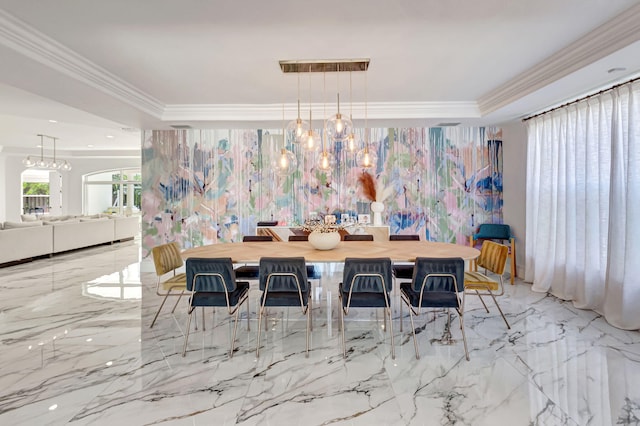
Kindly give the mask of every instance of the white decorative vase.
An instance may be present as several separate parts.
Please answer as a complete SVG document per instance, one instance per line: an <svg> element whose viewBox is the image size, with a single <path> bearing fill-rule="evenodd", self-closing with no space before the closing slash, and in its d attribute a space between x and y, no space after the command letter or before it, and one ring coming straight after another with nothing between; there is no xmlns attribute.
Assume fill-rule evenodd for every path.
<svg viewBox="0 0 640 426"><path fill-rule="evenodd" d="M382 226L382 216L381 214L384 210L384 204L380 202L374 201L376 202L372 202L370 207L372 212L373 212L373 225L376 226Z"/></svg>
<svg viewBox="0 0 640 426"><path fill-rule="evenodd" d="M318 250L331 250L337 246L341 239L339 232L323 232L313 231L308 235L308 240L311 245Z"/></svg>

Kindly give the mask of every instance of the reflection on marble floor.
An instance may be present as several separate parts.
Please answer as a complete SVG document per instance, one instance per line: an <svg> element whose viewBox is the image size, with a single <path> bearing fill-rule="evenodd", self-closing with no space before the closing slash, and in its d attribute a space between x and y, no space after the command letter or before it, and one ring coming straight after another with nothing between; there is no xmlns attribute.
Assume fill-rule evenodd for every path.
<svg viewBox="0 0 640 426"><path fill-rule="evenodd" d="M407 317L400 333L398 299L394 295L396 359L391 359L389 334L383 328L383 313L365 309L353 310L346 319L348 358L342 359L336 289L340 274L338 267L325 268L326 277L314 291L314 327L309 358L305 358L305 318L296 310L271 309L259 359L255 357L257 289L251 291L251 331L247 331L244 310L233 359L227 357L232 324L222 310L206 310L206 331L202 330L202 315L198 319L198 331L192 330L186 357L181 357L186 321L186 297L172 316L168 305L153 329L147 328L161 299L155 295L153 266L150 260L141 260L138 241L94 248L0 269L1 307L0 425L90 424L253 425L315 425L326 424L367 425L607 425L640 424L640 333L614 329L595 313L572 308L572 304L529 291L530 286L521 282L509 287L501 303L513 328L508 331L495 309L487 315L476 298L467 298L465 320L471 360L466 361L456 318L452 324L453 346L433 342L441 337L445 321L444 313L427 313L417 320L421 359L416 361Z"/></svg>

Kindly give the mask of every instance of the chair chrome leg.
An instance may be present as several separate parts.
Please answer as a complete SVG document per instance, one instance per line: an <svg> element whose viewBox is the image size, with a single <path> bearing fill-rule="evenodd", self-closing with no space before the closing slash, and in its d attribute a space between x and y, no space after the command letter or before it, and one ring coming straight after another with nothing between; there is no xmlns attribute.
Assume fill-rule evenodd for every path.
<svg viewBox="0 0 640 426"><path fill-rule="evenodd" d="M308 358L309 356L310 337L311 315L311 300L309 300L306 315L307 313L306 336L306 350L305 357Z"/></svg>
<svg viewBox="0 0 640 426"><path fill-rule="evenodd" d="M174 306L171 312L173 314L179 303L181 299L181 298L184 294L185 290L183 290L180 294L178 298L178 299L174 305Z"/></svg>
<svg viewBox="0 0 640 426"><path fill-rule="evenodd" d="M202 326L203 332L206 331L205 324L205 309L203 305L202 310Z"/></svg>
<svg viewBox="0 0 640 426"><path fill-rule="evenodd" d="M403 311L402 307L403 305L403 301L401 297L400 304L400 310L399 308L400 314L400 331L402 334L403 330Z"/></svg>
<svg viewBox="0 0 640 426"><path fill-rule="evenodd" d="M492 297L494 302L502 317L508 329L510 329L511 328L505 316L494 295L490 292L491 297Z"/></svg>
<svg viewBox="0 0 640 426"><path fill-rule="evenodd" d="M413 337L415 351L416 355L416 359L420 359L418 348L415 331L415 327L413 317L413 311L410 306L409 309L411 323L411 326Z"/></svg>
<svg viewBox="0 0 640 426"><path fill-rule="evenodd" d="M467 346L466 333L465 335L464 322L463 316L464 315L459 312L458 312L461 325L461 329L463 340L464 347L465 351L466 359L468 362L470 359L469 354Z"/></svg>
<svg viewBox="0 0 640 426"><path fill-rule="evenodd" d="M394 339L392 323L392 315L391 308L386 308L388 312L389 318L389 328L391 339L391 345L392 359L395 359L395 354Z"/></svg>
<svg viewBox="0 0 640 426"><path fill-rule="evenodd" d="M312 305L312 301L311 292L309 295L308 306L308 308L307 309L311 311L310 316L310 330L313 331L313 324Z"/></svg>
<svg viewBox="0 0 640 426"><path fill-rule="evenodd" d="M383 327L385 331L386 334L387 328L387 317L386 312L385 310L383 317Z"/></svg>
<svg viewBox="0 0 640 426"><path fill-rule="evenodd" d="M250 314L249 299L249 295L247 292L247 298L246 302L247 306L247 331L250 331Z"/></svg>
<svg viewBox="0 0 640 426"><path fill-rule="evenodd" d="M157 311L151 324L150 327L151 328L153 327L156 321L158 316L162 309L171 291L169 290L166 294L160 306Z"/></svg>
<svg viewBox="0 0 640 426"><path fill-rule="evenodd" d="M346 358L346 347L345 334L344 315L344 311L341 305L340 309L341 313L341 320L342 338L343 358Z"/></svg>
<svg viewBox="0 0 640 426"><path fill-rule="evenodd" d="M231 343L231 347L230 351L229 356L231 359L233 357L236 334L239 317L239 309L236 309L234 321L234 326L232 338Z"/></svg>
<svg viewBox="0 0 640 426"><path fill-rule="evenodd" d="M258 328L257 333L258 331L257 340L256 357L260 358L259 357L260 340L261 330L261 325L262 319L263 307L261 306L259 310L258 324Z"/></svg>
<svg viewBox="0 0 640 426"><path fill-rule="evenodd" d="M488 314L489 312L489 310L487 306L482 298L482 297L478 290L475 290L476 293L485 309Z"/></svg>
<svg viewBox="0 0 640 426"><path fill-rule="evenodd" d="M187 332L185 336L185 339L183 347L182 357L185 357L188 339L190 332L190 328L191 318L192 313L195 309L194 307L189 313L188 317L187 326Z"/></svg>

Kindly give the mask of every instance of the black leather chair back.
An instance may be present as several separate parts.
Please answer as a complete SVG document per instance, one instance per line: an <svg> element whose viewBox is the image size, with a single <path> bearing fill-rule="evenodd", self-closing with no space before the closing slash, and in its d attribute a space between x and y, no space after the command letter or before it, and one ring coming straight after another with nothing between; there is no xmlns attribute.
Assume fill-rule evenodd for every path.
<svg viewBox="0 0 640 426"><path fill-rule="evenodd" d="M369 234L345 234L343 237L343 241L372 241L374 240L373 235Z"/></svg>
<svg viewBox="0 0 640 426"><path fill-rule="evenodd" d="M415 262L412 286L414 291L420 292L421 288L426 277L430 274L452 274L455 278L455 284L451 276L432 276L427 279L425 285L424 292L460 292L464 291L464 260L460 258L432 258L418 257Z"/></svg>
<svg viewBox="0 0 640 426"><path fill-rule="evenodd" d="M187 290L198 292L225 292L225 286L227 291L231 293L236 289L235 275L231 258L188 258L186 262Z"/></svg>
<svg viewBox="0 0 640 426"><path fill-rule="evenodd" d="M297 292L300 284L300 289L303 293L307 292L309 288L306 264L304 257L291 257L287 258L267 257L261 257L259 267L259 288L264 291L268 281L268 292Z"/></svg>
<svg viewBox="0 0 640 426"><path fill-rule="evenodd" d="M273 237L268 235L263 235L257 236L253 235L251 236L243 236L243 242L271 242L273 241Z"/></svg>
<svg viewBox="0 0 640 426"><path fill-rule="evenodd" d="M390 241L419 241L420 239L419 235L413 234L401 234L397 235L390 235L389 238Z"/></svg>
<svg viewBox="0 0 640 426"><path fill-rule="evenodd" d="M346 258L344 263L343 280L343 291L348 293L352 285L352 293L380 293L384 291L390 292L392 289L392 271L390 258Z"/></svg>

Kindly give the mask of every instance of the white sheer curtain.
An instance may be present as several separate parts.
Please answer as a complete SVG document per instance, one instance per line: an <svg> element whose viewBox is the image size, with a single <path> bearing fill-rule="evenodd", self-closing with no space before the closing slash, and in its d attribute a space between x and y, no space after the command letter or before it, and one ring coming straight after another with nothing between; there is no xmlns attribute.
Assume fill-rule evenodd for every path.
<svg viewBox="0 0 640 426"><path fill-rule="evenodd" d="M564 300L572 300L577 308L598 310L614 326L625 329L640 329L640 81L621 86L608 92L537 117L528 121L526 266L525 280L533 283L533 291L548 292Z"/></svg>

